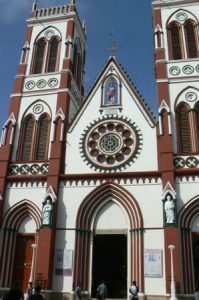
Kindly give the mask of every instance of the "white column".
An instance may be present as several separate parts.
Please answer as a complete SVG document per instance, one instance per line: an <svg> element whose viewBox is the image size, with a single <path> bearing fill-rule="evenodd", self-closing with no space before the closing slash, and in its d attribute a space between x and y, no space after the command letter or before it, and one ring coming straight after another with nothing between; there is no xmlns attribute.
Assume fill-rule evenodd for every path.
<svg viewBox="0 0 199 300"><path fill-rule="evenodd" d="M32 282L33 282L34 267L35 265L35 258L37 245L36 244L32 244L33 252L31 266L31 270L29 279L29 283Z"/></svg>
<svg viewBox="0 0 199 300"><path fill-rule="evenodd" d="M170 249L171 261L171 295L170 300L177 300L176 295L175 284L174 275L173 260L173 251L175 247L174 245L169 245L168 248Z"/></svg>

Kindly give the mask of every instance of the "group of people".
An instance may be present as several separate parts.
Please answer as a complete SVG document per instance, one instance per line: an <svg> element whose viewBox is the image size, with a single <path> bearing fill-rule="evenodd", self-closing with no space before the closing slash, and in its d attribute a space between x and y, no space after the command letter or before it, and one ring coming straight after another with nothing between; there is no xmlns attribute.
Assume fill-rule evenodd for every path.
<svg viewBox="0 0 199 300"><path fill-rule="evenodd" d="M107 296L107 285L106 287L105 283L103 279L102 282L98 285L96 293L96 298L99 300L105 300ZM130 288L129 287L129 292L131 296L131 299L138 299L139 288L136 282L137 281L133 281ZM76 294L76 296L77 300L81 300L82 296L82 290L80 284L78 284L75 290Z"/></svg>
<svg viewBox="0 0 199 300"><path fill-rule="evenodd" d="M2 300L42 300L44 299L42 294L41 293L41 286L39 286L39 285L35 287L34 292L33 289L32 283L29 283L29 285L27 291L24 298L24 292L20 289L20 288L19 284L14 284L7 293L3 296Z"/></svg>

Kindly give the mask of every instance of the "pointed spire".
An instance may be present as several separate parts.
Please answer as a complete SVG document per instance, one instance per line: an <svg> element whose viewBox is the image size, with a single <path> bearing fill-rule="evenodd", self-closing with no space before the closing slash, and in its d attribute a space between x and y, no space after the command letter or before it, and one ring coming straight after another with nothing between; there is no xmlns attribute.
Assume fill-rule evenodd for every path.
<svg viewBox="0 0 199 300"><path fill-rule="evenodd" d="M83 20L82 25L82 27L85 33L86 33L86 24L85 20Z"/></svg>
<svg viewBox="0 0 199 300"><path fill-rule="evenodd" d="M32 10L33 11L31 12L36 11L38 2L38 0L36 0L33 2Z"/></svg>

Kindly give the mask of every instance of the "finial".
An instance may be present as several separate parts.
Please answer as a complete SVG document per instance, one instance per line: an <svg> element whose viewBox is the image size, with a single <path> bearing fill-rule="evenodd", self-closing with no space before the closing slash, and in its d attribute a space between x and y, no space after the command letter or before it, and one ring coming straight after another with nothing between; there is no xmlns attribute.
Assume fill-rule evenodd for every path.
<svg viewBox="0 0 199 300"><path fill-rule="evenodd" d="M116 43L114 37L114 33L112 29L112 32L110 34L112 40L111 43L111 47L105 49L111 52L111 56L115 56L116 50L118 50L120 48Z"/></svg>
<svg viewBox="0 0 199 300"><path fill-rule="evenodd" d="M77 4L76 3L76 0L71 0L70 4L73 5Z"/></svg>
<svg viewBox="0 0 199 300"><path fill-rule="evenodd" d="M37 8L38 0L36 0L33 2L32 11L35 11Z"/></svg>
<svg viewBox="0 0 199 300"><path fill-rule="evenodd" d="M86 24L85 20L83 20L82 25L82 27L85 33L86 33Z"/></svg>

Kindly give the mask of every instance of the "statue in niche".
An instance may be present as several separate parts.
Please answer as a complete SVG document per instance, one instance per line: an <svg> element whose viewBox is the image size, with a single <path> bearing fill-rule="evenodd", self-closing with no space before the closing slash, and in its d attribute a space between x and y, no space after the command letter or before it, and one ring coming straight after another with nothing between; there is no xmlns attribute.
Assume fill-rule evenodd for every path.
<svg viewBox="0 0 199 300"><path fill-rule="evenodd" d="M105 86L104 101L104 105L117 105L118 103L118 84L116 80L117 79L111 78L106 82Z"/></svg>
<svg viewBox="0 0 199 300"><path fill-rule="evenodd" d="M42 216L42 225L50 225L51 223L52 207L51 199L49 197L46 201L46 202L43 207Z"/></svg>
<svg viewBox="0 0 199 300"><path fill-rule="evenodd" d="M175 205L174 201L169 193L166 197L166 200L164 206L166 221L167 224L170 224L175 223Z"/></svg>

